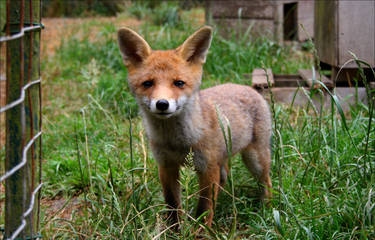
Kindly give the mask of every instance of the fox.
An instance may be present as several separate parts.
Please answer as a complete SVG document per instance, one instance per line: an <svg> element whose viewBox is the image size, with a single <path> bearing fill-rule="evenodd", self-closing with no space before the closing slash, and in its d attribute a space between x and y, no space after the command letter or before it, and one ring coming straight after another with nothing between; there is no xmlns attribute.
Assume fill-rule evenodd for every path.
<svg viewBox="0 0 375 240"><path fill-rule="evenodd" d="M271 154L271 115L267 102L259 93L249 86L228 83L200 90L203 68L212 40L213 28L209 26L204 26L188 37L177 49L163 50L152 50L148 43L137 33L129 28L123 27L118 30L118 43L123 62L128 72L128 82L129 88L137 103L152 153L158 165L159 176L166 204L170 210L167 217L171 224L178 224L181 205L179 175L180 168L186 164L186 157L191 151L194 169L199 181L199 197L196 212L197 218L206 212L203 218L206 225L211 227L213 219L216 200L220 189L224 187L228 174L228 164L229 152L226 143L225 135L231 139L231 155L240 153L244 164L259 184L260 190L260 200L270 200L272 185L270 176Z"/></svg>

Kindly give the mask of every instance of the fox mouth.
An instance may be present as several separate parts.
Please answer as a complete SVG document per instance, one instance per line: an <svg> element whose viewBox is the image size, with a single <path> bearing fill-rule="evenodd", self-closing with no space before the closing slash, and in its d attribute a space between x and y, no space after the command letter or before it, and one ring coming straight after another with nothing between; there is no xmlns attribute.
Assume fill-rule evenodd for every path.
<svg viewBox="0 0 375 240"><path fill-rule="evenodd" d="M159 112L153 112L153 114L162 118L168 118L175 115L179 113L181 109L181 106L177 106L176 110L172 112L163 112L165 111Z"/></svg>
<svg viewBox="0 0 375 240"><path fill-rule="evenodd" d="M156 112L158 113L154 113L154 117L155 116L158 118L162 119L166 119L172 117L174 114L174 112Z"/></svg>
<svg viewBox="0 0 375 240"><path fill-rule="evenodd" d="M168 112L160 112L155 114L157 114L157 115L165 117L168 116L170 116L174 113Z"/></svg>

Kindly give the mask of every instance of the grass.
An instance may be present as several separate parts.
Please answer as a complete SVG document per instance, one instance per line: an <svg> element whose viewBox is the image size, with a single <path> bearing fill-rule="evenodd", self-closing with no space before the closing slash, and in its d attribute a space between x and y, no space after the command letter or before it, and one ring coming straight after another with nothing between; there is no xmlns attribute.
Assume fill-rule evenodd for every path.
<svg viewBox="0 0 375 240"><path fill-rule="evenodd" d="M157 166L151 155L135 102L129 91L126 81L127 73L122 64L115 37L115 29L108 24L101 24L98 41L80 40L73 37L66 40L54 57L48 59L42 66L47 96L44 112L44 199L78 199L78 203L70 208L62 206L61 211L70 211L69 218L48 214L48 207L44 206L41 229L45 239L194 239L194 232L201 224L192 218L197 200L198 183L192 168L188 166L181 171L183 222L180 233L174 233L167 228L163 217L166 211L157 172ZM237 156L232 157L232 178L218 200L212 229L206 229L203 234L212 239L375 239L375 174L375 136L374 119L372 115L373 104L369 106L358 103L347 114L340 117L337 106L317 112L310 106L298 108L271 103L274 123L272 179L274 188L274 197L270 207L262 207L255 199L256 184ZM312 64L311 53L302 53L292 48L280 46L271 40L263 38L248 40L250 36L246 35L239 39L235 38L224 39L215 34L205 67L202 88L229 81L250 85L250 80L244 79L243 74L252 72L255 67L270 67L276 73L294 73L300 68L310 68ZM175 48L193 31L193 24L173 28L146 23L138 29L154 49Z"/></svg>
<svg viewBox="0 0 375 240"><path fill-rule="evenodd" d="M1 1L0 4L0 29L1 27L0 36L1 36L5 35L3 31L3 27L5 26L6 20L6 3L5 1Z"/></svg>

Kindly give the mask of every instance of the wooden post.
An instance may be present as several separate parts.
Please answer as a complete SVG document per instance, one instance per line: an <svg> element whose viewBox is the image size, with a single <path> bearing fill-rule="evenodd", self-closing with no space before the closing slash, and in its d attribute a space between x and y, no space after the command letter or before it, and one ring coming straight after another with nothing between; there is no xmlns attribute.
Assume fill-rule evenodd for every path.
<svg viewBox="0 0 375 240"><path fill-rule="evenodd" d="M6 153L5 170L8 171L12 169L22 161L22 155L23 149L29 141L39 130L39 85L35 84L26 91L25 101L18 105L6 111ZM40 32L27 32L24 37L19 38L7 42L7 86L7 105L20 97L23 86L28 83L39 78L40 73L39 69L40 63L39 57L40 41ZM38 175L35 170L35 160L37 155L35 149L38 149L34 146L28 150L27 164L5 180L6 197L5 202L5 236L10 237L22 224L23 215L29 206L32 193L37 184ZM33 22L40 23L40 0L12 0L8 2L9 8L10 31L12 35L18 32L22 26L21 22L24 21L24 27L32 26ZM26 227L16 238L32 238L37 227L35 223L36 210L26 218Z"/></svg>
<svg viewBox="0 0 375 240"><path fill-rule="evenodd" d="M205 0L205 20L206 24L212 25L213 23L212 19L211 6L212 2L211 4L211 0Z"/></svg>
<svg viewBox="0 0 375 240"><path fill-rule="evenodd" d="M24 177L26 173L25 168L21 168L21 169L8 178L5 182L5 236L10 237L22 223L22 217L25 207L26 202L25 185L25 179ZM6 112L6 154L5 169L7 172L22 161L22 150L24 143L23 138L25 130L25 120L22 111L24 104L20 104L10 109ZM22 37L11 41L7 41L7 103L10 103L19 98L22 86L21 86L24 67L22 63L24 59L21 51ZM21 5L21 1L10 1L9 6L10 11L9 14L10 23L18 22L19 23L21 19L20 13ZM15 29L13 24L9 27L12 33ZM22 232L19 237L23 238L25 236Z"/></svg>

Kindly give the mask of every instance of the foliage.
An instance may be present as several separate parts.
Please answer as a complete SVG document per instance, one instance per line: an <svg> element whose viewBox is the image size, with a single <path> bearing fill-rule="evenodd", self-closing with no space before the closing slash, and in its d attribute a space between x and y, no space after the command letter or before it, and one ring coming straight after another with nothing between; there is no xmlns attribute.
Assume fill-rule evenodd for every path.
<svg viewBox="0 0 375 240"><path fill-rule="evenodd" d="M43 216L42 221L42 231L45 238L124 239L195 239L195 233L200 224L192 217L196 203L198 185L192 169L187 166L181 171L182 199L182 225L179 233L172 232L166 226L164 216L166 212L157 173L157 166L151 155L140 118L136 114L136 105L126 83L127 74L123 67L115 38L115 29L104 24L98 40L70 38L66 40L61 48L43 67L46 83L54 94L49 99L44 111L44 160L44 196L52 198L57 196L69 199L76 196L80 204L73 212L70 220L63 220L56 216ZM274 199L269 207L262 207L255 198L256 183L236 155L232 160L232 178L233 190L228 184L218 199L214 225L211 231L202 230L207 239L262 239L266 238L297 239L375 239L375 194L374 190L375 180L375 133L373 107L359 103L351 108L347 114L338 116L339 105L332 105L331 109L315 108L311 105L301 108L270 102L273 118L273 140L272 175ZM297 69L312 66L312 60L293 48L283 47L268 39L251 39L246 33L240 38L224 39L215 34L205 67L203 88L227 81L249 84L251 80L244 80L243 74L250 73L257 67L271 67L275 73L295 73ZM155 49L176 48L193 30L191 26L168 28L152 24L145 24L138 30ZM315 94L324 94L318 90Z"/></svg>
<svg viewBox="0 0 375 240"><path fill-rule="evenodd" d="M133 2L127 10L127 11L131 16L135 17L139 20L146 18L151 12L152 11L150 7L149 6L149 2L147 1L137 1Z"/></svg>
<svg viewBox="0 0 375 240"><path fill-rule="evenodd" d="M166 27L176 27L183 23L181 21L180 11L178 6L175 2L167 1L160 1L160 3L153 7L152 6L151 2L145 1L136 1L138 2L133 2L131 6L129 7L128 11L130 15L135 17L138 19L149 19L153 24Z"/></svg>
<svg viewBox="0 0 375 240"><path fill-rule="evenodd" d="M173 27L177 26L180 22L180 18L179 9L177 5L171 4L167 2L162 2L162 4L158 6L158 7L154 9L154 14L151 15L152 22L156 25L164 26L169 27Z"/></svg>

